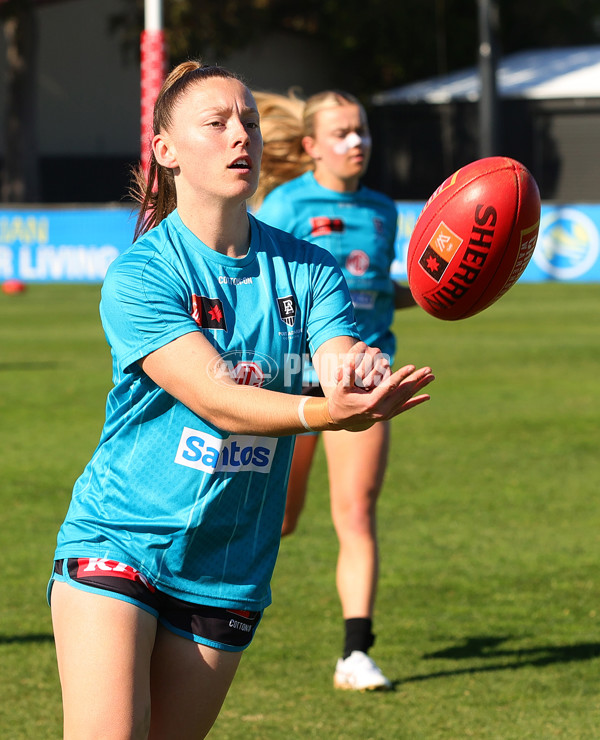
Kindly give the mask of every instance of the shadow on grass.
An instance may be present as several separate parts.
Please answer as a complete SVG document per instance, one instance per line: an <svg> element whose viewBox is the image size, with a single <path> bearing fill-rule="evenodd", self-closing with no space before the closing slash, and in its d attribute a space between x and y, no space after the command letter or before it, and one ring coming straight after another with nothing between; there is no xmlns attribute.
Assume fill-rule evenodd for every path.
<svg viewBox="0 0 600 740"><path fill-rule="evenodd" d="M431 653L424 654L423 659L472 660L481 660L488 661L480 665L472 665L468 667L413 676L395 681L393 685L397 686L407 683L452 676L510 670L527 667L543 667L554 664L584 661L600 657L600 643L579 643L562 646L551 645L512 650L499 648L504 643L513 638L509 636L495 637L469 637L461 644Z"/></svg>
<svg viewBox="0 0 600 740"><path fill-rule="evenodd" d="M38 634L12 635L13 636L0 635L0 645L37 643L52 642L54 641L54 636L50 633L42 633Z"/></svg>

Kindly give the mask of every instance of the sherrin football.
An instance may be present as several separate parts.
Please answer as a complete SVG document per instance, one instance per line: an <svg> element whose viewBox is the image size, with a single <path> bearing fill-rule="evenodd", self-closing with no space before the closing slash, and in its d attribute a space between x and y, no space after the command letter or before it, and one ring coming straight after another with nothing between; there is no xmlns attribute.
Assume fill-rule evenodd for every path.
<svg viewBox="0 0 600 740"><path fill-rule="evenodd" d="M534 251L538 235L541 205L538 187L531 173L518 161L505 157L490 157L477 160L460 169L442 183L425 204L410 239L407 256L408 283L415 301L432 316L445 320L457 320L473 316L490 306L509 290L523 273Z"/></svg>

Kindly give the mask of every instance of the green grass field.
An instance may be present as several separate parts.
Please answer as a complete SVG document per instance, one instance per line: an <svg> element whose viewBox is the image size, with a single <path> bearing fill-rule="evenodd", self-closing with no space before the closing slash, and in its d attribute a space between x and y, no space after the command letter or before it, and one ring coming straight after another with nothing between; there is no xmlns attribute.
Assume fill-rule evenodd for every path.
<svg viewBox="0 0 600 740"><path fill-rule="evenodd" d="M395 684L393 693L364 695L332 690L332 672L341 648L340 614L334 583L336 543L328 511L326 471L321 449L311 480L311 493L298 532L283 542L273 584L274 600L246 657L211 736L218 740L466 738L495 739L597 738L600 733L600 594L598 573L600 541L599 367L600 285L518 285L489 311L461 323L439 322L416 308L397 315L400 360L432 365L437 376L430 403L394 420L393 452L379 508L382 572L375 624L379 639L371 653ZM0 737L4 740L41 740L61 738L60 696L45 589L57 530L68 505L72 484L91 454L99 437L110 380L110 359L98 318L99 286L31 286L24 295L0 296L0 530L2 559L0 601Z"/></svg>

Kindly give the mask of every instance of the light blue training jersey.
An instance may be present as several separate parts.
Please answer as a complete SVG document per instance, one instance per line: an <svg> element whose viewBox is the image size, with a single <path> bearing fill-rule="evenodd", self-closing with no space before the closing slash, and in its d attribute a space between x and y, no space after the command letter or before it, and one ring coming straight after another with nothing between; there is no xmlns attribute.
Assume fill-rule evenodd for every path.
<svg viewBox="0 0 600 740"><path fill-rule="evenodd" d="M259 222L250 215L251 241L248 253L238 260L209 249L184 225L176 210L111 264L103 285L100 312L113 360L113 388L108 395L105 422L98 447L74 487L70 508L58 535L55 558L96 557L121 561L141 571L155 587L184 600L215 606L261 610L271 602L270 583L278 549L294 437L232 436L203 420L153 382L136 361L186 333L201 331L217 349L239 382L290 393L301 393L301 357L335 336L357 336L349 293L335 261L326 251Z"/></svg>
<svg viewBox="0 0 600 740"><path fill-rule="evenodd" d="M317 182L311 170L276 188L268 194L255 215L261 220L286 231L301 239L317 244L331 253L341 268L350 290L354 307L356 323L362 340L369 345L378 347L393 358L396 345L395 338L390 329L394 311L394 287L390 274L391 264L395 257L395 243L397 224L397 208L388 196L363 186L353 193L340 193L324 187Z"/></svg>

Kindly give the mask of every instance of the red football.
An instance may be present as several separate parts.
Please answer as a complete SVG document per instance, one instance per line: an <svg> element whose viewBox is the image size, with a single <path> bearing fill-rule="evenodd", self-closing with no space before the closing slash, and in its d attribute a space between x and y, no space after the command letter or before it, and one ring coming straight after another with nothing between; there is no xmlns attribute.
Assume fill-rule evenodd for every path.
<svg viewBox="0 0 600 740"><path fill-rule="evenodd" d="M532 256L538 236L541 203L538 187L531 173L521 163L506 157L490 157L477 160L460 169L442 183L425 204L410 239L407 256L407 272L409 285L415 301L432 316L446 320L464 319L482 311L501 297L520 277Z"/></svg>
<svg viewBox="0 0 600 740"><path fill-rule="evenodd" d="M27 286L23 281L16 279L8 279L2 283L1 288L4 293L9 294L14 294L21 293L25 291Z"/></svg>

